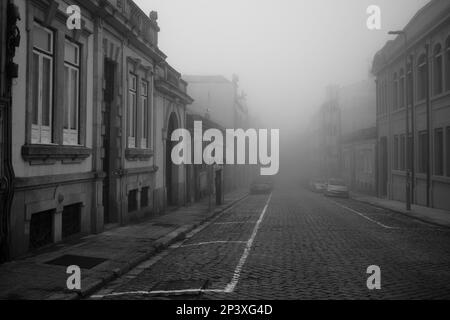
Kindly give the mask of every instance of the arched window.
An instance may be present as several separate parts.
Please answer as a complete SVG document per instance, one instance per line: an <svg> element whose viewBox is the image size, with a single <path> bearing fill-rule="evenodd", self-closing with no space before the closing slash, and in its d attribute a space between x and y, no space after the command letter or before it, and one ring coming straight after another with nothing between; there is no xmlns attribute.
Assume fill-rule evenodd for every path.
<svg viewBox="0 0 450 320"><path fill-rule="evenodd" d="M433 66L434 64L433 76L434 74L433 83L433 90L434 94L438 94L442 93L443 89L443 65L442 48L440 44L437 44L434 48L434 60Z"/></svg>
<svg viewBox="0 0 450 320"><path fill-rule="evenodd" d="M394 73L393 80L393 110L397 110L398 108L398 85L399 87L398 81L398 77L397 73Z"/></svg>
<svg viewBox="0 0 450 320"><path fill-rule="evenodd" d="M449 36L446 41L445 50L445 73L445 82L446 90L450 90L450 36Z"/></svg>
<svg viewBox="0 0 450 320"><path fill-rule="evenodd" d="M427 74L427 69L426 71L427 66L426 62L426 58L425 54L422 54L419 58L418 63L418 67L417 92L417 96L418 100L422 100L426 98Z"/></svg>
<svg viewBox="0 0 450 320"><path fill-rule="evenodd" d="M399 76L399 107L402 108L404 107L405 89L405 77L404 70L402 69L400 69Z"/></svg>

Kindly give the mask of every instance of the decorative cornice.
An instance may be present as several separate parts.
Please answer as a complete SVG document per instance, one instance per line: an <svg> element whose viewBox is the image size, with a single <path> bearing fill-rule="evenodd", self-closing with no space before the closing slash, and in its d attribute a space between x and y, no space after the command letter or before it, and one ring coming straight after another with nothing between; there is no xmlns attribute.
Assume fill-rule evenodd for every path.
<svg viewBox="0 0 450 320"><path fill-rule="evenodd" d="M169 96L174 98L178 98L185 104L192 104L195 100L192 98L184 92L171 83L165 80L160 79L155 81L155 86L156 90Z"/></svg>

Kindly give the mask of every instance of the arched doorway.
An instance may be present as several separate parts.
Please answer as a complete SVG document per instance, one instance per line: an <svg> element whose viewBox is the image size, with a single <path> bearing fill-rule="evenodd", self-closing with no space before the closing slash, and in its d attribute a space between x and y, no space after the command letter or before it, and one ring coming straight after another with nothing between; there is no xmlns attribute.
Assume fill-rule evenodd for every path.
<svg viewBox="0 0 450 320"><path fill-rule="evenodd" d="M174 130L178 129L178 121L175 113L173 111L170 116L167 129L166 150L166 186L167 206L174 206L178 204L178 173L179 167L173 163L171 157L171 153L173 148L177 142L175 141L171 141L171 137Z"/></svg>

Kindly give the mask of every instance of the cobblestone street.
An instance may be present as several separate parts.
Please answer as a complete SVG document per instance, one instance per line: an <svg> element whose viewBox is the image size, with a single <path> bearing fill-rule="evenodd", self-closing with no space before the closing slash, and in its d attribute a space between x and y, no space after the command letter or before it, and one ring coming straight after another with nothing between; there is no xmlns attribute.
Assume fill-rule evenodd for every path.
<svg viewBox="0 0 450 320"><path fill-rule="evenodd" d="M423 299L450 298L450 229L429 224L390 211L352 200L327 198L320 194L316 194L297 186L285 186L279 185L271 195L252 195L191 234L184 241L171 246L168 250L140 265L92 296L96 299L315 299ZM381 267L381 290L370 291L365 284L369 276L365 271L371 264Z"/></svg>

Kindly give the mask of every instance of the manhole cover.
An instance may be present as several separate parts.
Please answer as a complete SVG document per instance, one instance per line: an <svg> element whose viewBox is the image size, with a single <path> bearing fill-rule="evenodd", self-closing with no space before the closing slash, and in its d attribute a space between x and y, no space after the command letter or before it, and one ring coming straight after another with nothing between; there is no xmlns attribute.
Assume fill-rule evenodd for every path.
<svg viewBox="0 0 450 320"><path fill-rule="evenodd" d="M75 255L64 255L62 256L57 258L53 260L46 262L46 264L64 266L68 266L75 265L83 269L90 269L106 261L107 259L100 258Z"/></svg>
<svg viewBox="0 0 450 320"><path fill-rule="evenodd" d="M190 289L195 290L206 289L208 285L209 281L207 280L169 280L171 281L166 281L157 283L156 285L152 287L151 291L169 291L188 290Z"/></svg>

